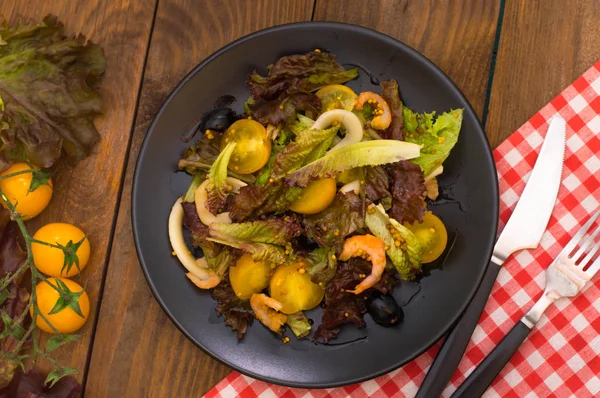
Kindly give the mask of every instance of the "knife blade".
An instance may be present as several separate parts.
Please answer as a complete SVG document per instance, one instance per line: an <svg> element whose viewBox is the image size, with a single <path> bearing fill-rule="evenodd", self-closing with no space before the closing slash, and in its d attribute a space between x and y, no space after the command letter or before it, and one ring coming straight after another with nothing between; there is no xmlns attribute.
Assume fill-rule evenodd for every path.
<svg viewBox="0 0 600 398"><path fill-rule="evenodd" d="M502 265L511 254L522 249L538 247L556 202L558 191L560 186L564 157L566 134L566 122L559 116L555 116L550 121L547 133L535 164L521 196L508 222L497 240L489 263L482 281L469 305L457 322L451 329L418 391L416 398L440 397L457 368L489 297L498 274Z"/></svg>

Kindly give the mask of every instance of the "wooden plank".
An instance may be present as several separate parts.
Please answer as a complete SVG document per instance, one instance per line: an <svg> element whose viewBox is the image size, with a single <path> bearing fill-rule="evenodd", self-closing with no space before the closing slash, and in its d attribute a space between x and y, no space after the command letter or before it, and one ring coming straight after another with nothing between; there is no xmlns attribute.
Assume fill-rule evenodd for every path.
<svg viewBox="0 0 600 398"><path fill-rule="evenodd" d="M500 4L500 0L494 1L464 0L451 2L430 0L426 1L392 0L371 1L353 0L318 0L314 19L351 23L371 28L393 37L418 50L442 69L457 85L463 92L479 116L482 116Z"/></svg>
<svg viewBox="0 0 600 398"><path fill-rule="evenodd" d="M86 367L106 261L107 250L112 232L129 137L131 133L133 120L154 9L155 1L141 0L56 0L52 1L36 0L0 1L0 13L13 22L19 17L39 21L49 13L57 15L71 33L82 33L103 47L107 60L107 69L102 90L104 101L104 116L97 119L96 123L102 138L95 147L91 156L74 168L65 167L60 169L54 177L54 196L48 209L30 224L31 231L48 222L68 222L77 225L87 233L92 245L91 259L78 280L86 286L91 302L90 319L81 331L82 339L63 348L54 355L62 365L74 367L79 370L78 380L83 380L83 372ZM41 364L45 369L49 364Z"/></svg>
<svg viewBox="0 0 600 398"><path fill-rule="evenodd" d="M600 26L597 22L597 17L600 13L600 1L580 0L566 3L560 0L540 1L529 1L507 0L501 31L486 128L492 146L495 147L590 67L600 58Z"/></svg>
<svg viewBox="0 0 600 398"><path fill-rule="evenodd" d="M185 74L203 59L224 45L248 33L277 24L311 19L313 0L280 1L276 0L264 0L252 2L241 0L223 2L187 0L160 0L153 34L133 140L105 287L86 388L86 397L102 396L143 397L149 396L174 397L200 396L225 376L230 370L205 354L182 335L162 311L152 295L144 278L136 255L132 237L130 200L133 171L139 148L151 120L165 98Z"/></svg>

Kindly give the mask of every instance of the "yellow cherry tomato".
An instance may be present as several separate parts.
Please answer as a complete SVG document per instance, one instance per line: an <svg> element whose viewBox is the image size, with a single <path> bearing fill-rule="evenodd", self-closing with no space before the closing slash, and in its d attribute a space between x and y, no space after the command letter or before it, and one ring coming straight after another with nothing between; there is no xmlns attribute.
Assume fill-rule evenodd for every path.
<svg viewBox="0 0 600 398"><path fill-rule="evenodd" d="M33 176L29 172L0 180L0 188L12 204L16 205L16 209L24 220L28 220L40 214L47 206L52 196L52 184L51 180L48 181L49 185L44 184L39 186L34 190L29 192ZM26 170L31 170L31 167L25 163L16 163L0 174L2 176ZM4 202L1 204L6 207ZM35 169L40 169L34 166Z"/></svg>
<svg viewBox="0 0 600 398"><path fill-rule="evenodd" d="M302 214L315 214L320 212L327 208L333 201L335 199L337 187L335 178L325 178L327 179L316 180L309 183L306 188L304 188L301 194L289 207L294 212Z"/></svg>
<svg viewBox="0 0 600 398"><path fill-rule="evenodd" d="M444 251L448 241L447 231L443 223L439 218L429 211L425 213L425 214L421 223L416 222L411 224L406 223L405 225L412 231L419 240L423 248L423 252L422 263L430 263L437 259Z"/></svg>
<svg viewBox="0 0 600 398"><path fill-rule="evenodd" d="M250 298L253 294L258 293L265 289L268 285L271 271L271 266L266 262L255 262L250 254L243 254L237 261L235 265L229 268L229 277L231 285L236 295L241 299L246 300Z"/></svg>
<svg viewBox="0 0 600 398"><path fill-rule="evenodd" d="M334 84L323 87L314 94L321 100L322 106L322 112L335 109L343 109L349 111L353 110L357 95L353 90L346 86L337 84Z"/></svg>
<svg viewBox="0 0 600 398"><path fill-rule="evenodd" d="M266 130L263 125L256 121L248 119L242 119L233 123L225 132L221 141L221 150L223 150L228 143L233 142L237 144L230 159L228 167L230 170L240 174L251 174L261 169L268 161L271 151L271 141L267 136Z"/></svg>
<svg viewBox="0 0 600 398"><path fill-rule="evenodd" d="M308 310L317 306L322 300L324 296L324 288L312 282L310 276L305 270L300 263L291 263L278 266L269 283L271 297L280 302L283 306L280 312L287 314L292 314L302 310Z"/></svg>
<svg viewBox="0 0 600 398"><path fill-rule="evenodd" d="M77 314L70 306L66 306L58 312L50 314L55 306L59 298L59 294L54 288L44 281L39 282L36 287L36 297L37 305L40 311L49 322L61 333L65 334L72 333L80 329L88 319L90 307L89 297L82 287L77 283L71 280L63 278L49 278L49 282L54 286L59 286L57 280L58 279L67 287L70 292L75 293L83 292L76 300L79 305L81 315ZM55 333L49 324L38 315L36 319L36 324L39 329L49 333ZM30 314L33 315L33 305L30 309Z"/></svg>
<svg viewBox="0 0 600 398"><path fill-rule="evenodd" d="M61 249L44 245L39 243L32 243L32 251L34 263L40 272L50 276L63 277L71 277L77 275L88 263L90 252L90 243L84 232L76 226L65 223L53 223L43 226L33 235L33 239L65 247L67 247L70 241L74 245L84 239L75 252L79 262L79 269L72 259L63 270L65 262L65 254Z"/></svg>

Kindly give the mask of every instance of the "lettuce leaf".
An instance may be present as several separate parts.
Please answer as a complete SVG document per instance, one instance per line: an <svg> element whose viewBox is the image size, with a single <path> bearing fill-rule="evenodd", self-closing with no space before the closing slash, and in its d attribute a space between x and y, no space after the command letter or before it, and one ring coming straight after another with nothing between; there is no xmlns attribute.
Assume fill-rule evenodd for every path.
<svg viewBox="0 0 600 398"><path fill-rule="evenodd" d="M358 69L346 70L336 62L334 54L313 51L305 54L297 54L283 57L268 67L268 76L262 76L256 71L249 76L248 83L250 87L251 97L245 104L246 112L261 122L275 125L292 124L300 112L315 119L321 111L321 101L312 92L324 86L331 84L341 84L358 77Z"/></svg>
<svg viewBox="0 0 600 398"><path fill-rule="evenodd" d="M335 274L337 267L337 262L334 248L321 247L314 250L308 254L304 260L307 266L306 269L310 276L313 283L326 285Z"/></svg>
<svg viewBox="0 0 600 398"><path fill-rule="evenodd" d="M304 187L313 179L333 177L336 174L352 168L366 166L373 166L396 162L401 160L415 158L419 156L419 149L418 145L400 141L392 140L373 140L353 144L337 149L328 152L325 156L310 163L285 177L285 181L288 185Z"/></svg>
<svg viewBox="0 0 600 398"><path fill-rule="evenodd" d="M212 291L213 298L217 301L216 310L219 316L224 315L226 325L231 327L233 331L237 331L237 336L238 340L242 340L247 330L247 327L252 324L255 317L248 300L242 300L237 297L230 284L228 277L225 277Z"/></svg>
<svg viewBox="0 0 600 398"><path fill-rule="evenodd" d="M311 128L315 121L312 119L306 116L299 114L298 116L298 120L292 124L288 125L289 128L293 134L297 135L303 131Z"/></svg>
<svg viewBox="0 0 600 398"><path fill-rule="evenodd" d="M321 110L321 103L318 97L312 93L300 92L295 93L285 94L282 97L271 100L259 99L250 101L246 103L245 107L248 111L248 114L263 124L270 124L278 126L292 122L296 117L300 110L315 119Z"/></svg>
<svg viewBox="0 0 600 398"><path fill-rule="evenodd" d="M293 314L288 315L286 324L288 325L294 334L298 339L305 337L309 334L311 329L311 325L303 311L298 312Z"/></svg>
<svg viewBox="0 0 600 398"><path fill-rule="evenodd" d="M344 240L349 235L365 227L364 220L364 204L362 199L357 195L352 192L347 193L338 193L331 205L321 212L313 215L308 215L303 218L302 223L305 230L305 235L314 240L322 247L327 247L337 253L341 252Z"/></svg>
<svg viewBox="0 0 600 398"><path fill-rule="evenodd" d="M409 280L414 279L421 269L422 248L420 243L416 237L412 232L392 218L388 217L382 205L376 206L372 204L368 209L365 218L365 222L370 231L376 236L383 240L388 249L386 253L392 262L396 270L402 279ZM395 246L396 240L389 228L393 228L400 236L400 246Z"/></svg>
<svg viewBox="0 0 600 398"><path fill-rule="evenodd" d="M262 221L257 221L241 223L212 223L209 229L211 237L223 240L243 241L247 241L259 243L266 243L280 245L285 245L292 239L300 235L301 231L301 227L295 215L277 218L272 218Z"/></svg>
<svg viewBox="0 0 600 398"><path fill-rule="evenodd" d="M420 156L410 160L414 163L420 166L425 176L427 176L437 168L445 161L458 139L462 123L463 113L462 109L451 110L442 114L435 118L435 112L421 114L415 113L404 106L403 111L405 122L405 137L406 141L422 145Z"/></svg>
<svg viewBox="0 0 600 398"><path fill-rule="evenodd" d="M403 106L400 97L398 84L396 80L381 81L382 91L381 95L388 104L392 115L392 121L389 127L381 133L382 138L387 139L404 140L404 135L403 131L404 125Z"/></svg>
<svg viewBox="0 0 600 398"><path fill-rule="evenodd" d="M223 149L211 167L208 173L208 178L209 182L206 189L207 191L207 195L206 206L213 214L217 214L219 210L224 207L226 198L227 198L226 181L228 173L228 166L230 158L237 144L233 142L231 142Z"/></svg>
<svg viewBox="0 0 600 398"><path fill-rule="evenodd" d="M249 241L227 240L212 238L208 238L209 241L220 244L232 247L240 250L251 255L254 261L265 261L277 264L282 264L290 260L291 258L283 247L276 245L265 243L261 243Z"/></svg>
<svg viewBox="0 0 600 398"><path fill-rule="evenodd" d="M308 129L298 133L295 140L280 151L275 158L275 165L271 174L271 178L279 179L293 171L298 169L309 161L314 160L322 156L327 150L339 130L339 126L323 130Z"/></svg>
<svg viewBox="0 0 600 398"><path fill-rule="evenodd" d="M272 146L272 150L268 161L266 165L257 173L256 180L255 184L260 186L266 184L275 165L275 161L277 153L284 149L289 142L292 134L287 128L282 128L277 138L273 141Z"/></svg>
<svg viewBox="0 0 600 398"><path fill-rule="evenodd" d="M268 76L262 76L255 70L249 77L250 91L254 99L263 98L269 100L274 99L285 93L301 91L309 92L330 84L342 84L357 77L358 73L357 69L346 71L336 60L336 56L330 53L313 51L303 54L295 54L279 58L274 64L268 66Z"/></svg>
<svg viewBox="0 0 600 398"><path fill-rule="evenodd" d="M93 123L94 117L100 114L102 102L98 90L105 70L106 62L102 48L89 42L82 35L66 37L63 25L53 16L46 16L40 24L22 24L12 27L5 21L0 24L0 100L3 104L0 108L0 170L6 169L14 162L31 162L43 168L51 167L65 153L70 160L76 162L86 157L100 136Z"/></svg>
<svg viewBox="0 0 600 398"><path fill-rule="evenodd" d="M423 216L426 209L425 197L427 189L424 182L423 174L419 166L409 161L402 161L386 166L386 170L391 182L390 188L392 199L392 206L390 211L390 215L401 223L407 222L422 221Z"/></svg>
<svg viewBox="0 0 600 398"><path fill-rule="evenodd" d="M206 134L202 134L195 144L186 149L183 156L178 163L178 168L185 171L190 174L193 174L201 170L209 170L211 166L220 154L220 137L209 139Z"/></svg>

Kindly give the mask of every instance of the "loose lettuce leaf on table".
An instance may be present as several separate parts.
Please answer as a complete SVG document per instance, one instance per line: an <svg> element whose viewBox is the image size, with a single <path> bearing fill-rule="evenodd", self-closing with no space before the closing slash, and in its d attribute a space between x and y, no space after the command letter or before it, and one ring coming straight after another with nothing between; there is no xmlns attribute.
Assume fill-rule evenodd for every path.
<svg viewBox="0 0 600 398"><path fill-rule="evenodd" d="M216 310L219 316L224 315L226 325L231 327L233 331L237 331L237 336L238 340L242 340L247 330L247 327L253 323L254 315L248 300L240 300L235 294L229 282L229 277L225 276L221 282L212 291L212 296L217 301Z"/></svg>
<svg viewBox="0 0 600 398"><path fill-rule="evenodd" d="M391 183L392 206L389 214L395 219L402 223L407 222L422 221L423 216L426 209L425 197L427 189L424 182L423 174L419 166L409 161L402 161L385 166Z"/></svg>
<svg viewBox="0 0 600 398"><path fill-rule="evenodd" d="M404 135L403 131L404 125L403 106L400 97L398 84L396 80L381 81L382 91L382 96L389 106L392 114L392 121L389 127L381 133L382 138L387 139L404 140Z"/></svg>
<svg viewBox="0 0 600 398"><path fill-rule="evenodd" d="M419 114L412 111L404 106L403 111L405 122L405 137L406 141L422 145L420 156L410 160L414 163L420 166L425 176L427 176L441 165L445 161L458 139L462 123L463 113L462 109L451 110L442 114L435 118L435 112Z"/></svg>
<svg viewBox="0 0 600 398"><path fill-rule="evenodd" d="M64 26L54 16L46 16L41 24L22 24L10 27L6 21L0 24L0 171L8 168L13 162L28 161L44 168L53 166L64 151L70 160L77 162L86 157L100 136L93 123L93 118L101 113L101 100L98 91L105 69L105 58L102 48L89 42L82 35L67 37L64 32Z"/></svg>
<svg viewBox="0 0 600 398"><path fill-rule="evenodd" d="M45 384L46 376L36 369L32 369L25 373L19 369L8 385L0 389L0 398L12 398L16 397L35 398L74 398L79 397L82 391L82 387L73 376L64 376L51 387Z"/></svg>
<svg viewBox="0 0 600 398"><path fill-rule="evenodd" d="M344 239L349 235L365 227L364 220L364 202L360 197L352 192L347 193L338 193L331 205L321 212L313 215L304 216L302 224L308 237L315 240L320 246L330 248L338 254L341 250Z"/></svg>

